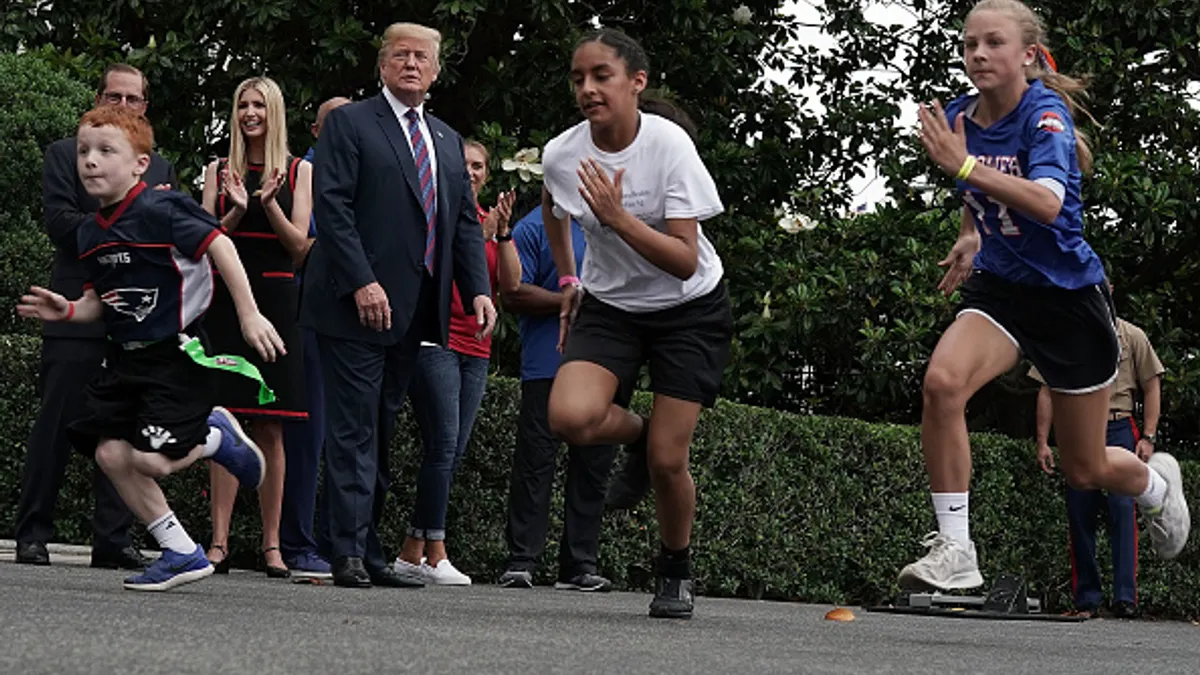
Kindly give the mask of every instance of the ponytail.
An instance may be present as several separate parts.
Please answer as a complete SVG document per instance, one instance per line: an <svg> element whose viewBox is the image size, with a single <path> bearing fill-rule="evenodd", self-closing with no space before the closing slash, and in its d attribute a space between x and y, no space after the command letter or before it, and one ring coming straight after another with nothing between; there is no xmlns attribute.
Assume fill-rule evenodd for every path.
<svg viewBox="0 0 1200 675"><path fill-rule="evenodd" d="M1035 64L1026 69L1027 77L1041 79L1043 84L1061 97L1066 104L1073 121L1085 116L1097 127L1101 126L1079 100L1087 97L1088 77L1075 78L1058 72L1055 62L1047 47L1038 44L1038 57ZM1077 159L1081 172L1090 175L1093 167L1093 156L1088 135L1075 126Z"/></svg>
<svg viewBox="0 0 1200 675"><path fill-rule="evenodd" d="M660 90L648 89L639 94L638 107L641 111L663 117L681 127L696 144L699 129L687 113L682 110L666 93Z"/></svg>

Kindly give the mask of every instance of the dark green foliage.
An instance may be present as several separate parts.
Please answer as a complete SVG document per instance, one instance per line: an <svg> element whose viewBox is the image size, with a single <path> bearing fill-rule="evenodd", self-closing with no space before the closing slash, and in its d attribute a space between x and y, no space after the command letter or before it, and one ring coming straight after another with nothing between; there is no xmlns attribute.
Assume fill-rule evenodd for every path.
<svg viewBox="0 0 1200 675"><path fill-rule="evenodd" d="M0 52L0 309L0 333L22 332L35 334L39 329L36 323L18 320L11 310L20 294L32 283L48 283L52 249L42 224L41 191L41 162L45 146L73 133L80 114L88 107L91 97L89 89L52 66L39 54L28 53L21 56Z"/></svg>
<svg viewBox="0 0 1200 675"><path fill-rule="evenodd" d="M723 402L702 417L693 448L692 466L699 495L694 541L696 571L707 594L838 603L868 602L892 596L897 570L922 552L916 541L933 525L916 428L789 413ZM1068 606L1070 578L1065 547L1066 525L1061 480L1046 478L1035 465L1032 444L993 435L974 435L973 535L980 547L986 579L1004 571L1022 572L1055 609ZM448 524L450 552L457 566L483 583L496 579L505 564L504 528L509 474L520 386L509 378L492 378L465 461L454 484ZM15 337L0 345L0 378L9 384L0 395L0 522L11 528L23 443L35 409L32 393L37 340ZM650 561L658 541L651 500L631 513L607 515L602 538L600 570L625 589L649 589ZM1194 616L1200 604L1200 547L1193 541L1177 561L1162 562L1143 545L1139 599L1146 610L1162 616ZM420 444L415 426L404 412L393 451L396 478L382 532L385 545L399 547L413 500ZM209 520L206 498L207 471L196 466L164 483L170 502L194 536L206 537ZM86 541L91 500L85 460L76 456L59 503L60 539ZM258 546L257 510L249 493L242 492L235 516L231 547L240 562L250 562ZM561 529L561 497L556 493L541 581L553 581L557 536ZM1200 466L1191 461L1183 465L1190 495L1200 494ZM634 406L645 409L650 399L640 394Z"/></svg>

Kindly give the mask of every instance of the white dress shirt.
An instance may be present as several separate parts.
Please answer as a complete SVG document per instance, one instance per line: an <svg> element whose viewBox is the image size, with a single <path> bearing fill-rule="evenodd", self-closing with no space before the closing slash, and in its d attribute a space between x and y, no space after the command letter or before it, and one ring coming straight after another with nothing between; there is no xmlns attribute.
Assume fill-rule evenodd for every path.
<svg viewBox="0 0 1200 675"><path fill-rule="evenodd" d="M419 118L418 123L429 157L433 187L436 195L438 187L437 159L433 139L421 104L415 108ZM398 100L387 87L383 87L383 94L396 116L404 132L409 144L410 151L413 151L413 139L409 133L409 121L405 115L411 108ZM413 152L414 162L416 156Z"/></svg>

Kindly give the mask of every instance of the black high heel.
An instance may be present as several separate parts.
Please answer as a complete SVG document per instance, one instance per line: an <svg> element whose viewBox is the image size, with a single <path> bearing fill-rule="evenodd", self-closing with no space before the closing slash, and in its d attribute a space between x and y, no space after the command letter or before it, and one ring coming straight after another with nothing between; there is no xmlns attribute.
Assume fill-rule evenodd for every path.
<svg viewBox="0 0 1200 675"><path fill-rule="evenodd" d="M267 564L266 559L266 554L271 551L279 551L279 546L273 546L262 549L262 560L268 578L274 578L285 579L291 576L289 569L285 567L278 567Z"/></svg>
<svg viewBox="0 0 1200 675"><path fill-rule="evenodd" d="M228 574L230 570L230 557L226 546L218 544L211 544L209 548L220 550L224 557L218 562L213 565L215 574Z"/></svg>

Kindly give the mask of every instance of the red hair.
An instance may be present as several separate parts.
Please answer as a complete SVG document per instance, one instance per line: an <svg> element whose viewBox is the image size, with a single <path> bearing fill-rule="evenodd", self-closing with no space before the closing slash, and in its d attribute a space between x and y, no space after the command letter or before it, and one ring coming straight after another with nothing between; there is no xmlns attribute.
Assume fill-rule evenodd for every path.
<svg viewBox="0 0 1200 675"><path fill-rule="evenodd" d="M142 115L123 106L103 105L90 110L80 118L79 128L113 126L123 131L134 151L139 154L149 154L153 146L153 130L148 121Z"/></svg>

